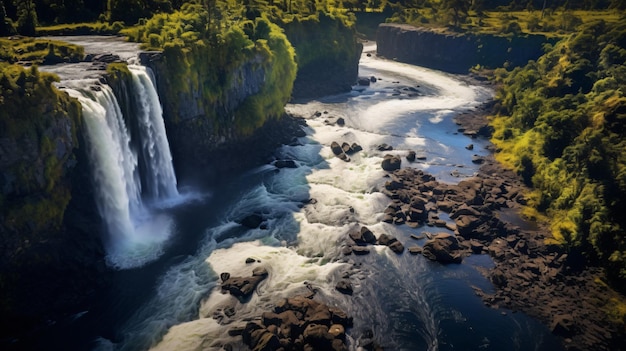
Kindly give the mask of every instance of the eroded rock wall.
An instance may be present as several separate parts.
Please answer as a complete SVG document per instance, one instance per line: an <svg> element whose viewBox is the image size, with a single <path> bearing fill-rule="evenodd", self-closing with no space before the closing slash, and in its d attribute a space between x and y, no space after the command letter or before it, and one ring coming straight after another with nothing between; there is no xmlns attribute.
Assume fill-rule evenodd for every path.
<svg viewBox="0 0 626 351"><path fill-rule="evenodd" d="M510 67L524 65L530 60L535 60L543 54L543 44L548 43L554 43L554 39L549 39L542 35L513 36L511 37L486 34L454 33L442 30L414 27L409 25L385 23L380 25L377 32L377 54L381 56L399 61L437 69L453 73L467 73L470 68L477 65L493 68L502 67L506 65Z"/></svg>

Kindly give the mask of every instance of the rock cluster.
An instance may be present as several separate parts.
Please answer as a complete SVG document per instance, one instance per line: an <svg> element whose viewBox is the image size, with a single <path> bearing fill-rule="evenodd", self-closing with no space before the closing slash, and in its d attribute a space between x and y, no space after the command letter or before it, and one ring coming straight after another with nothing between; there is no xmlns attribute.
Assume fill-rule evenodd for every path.
<svg viewBox="0 0 626 351"><path fill-rule="evenodd" d="M334 141L331 144L331 150L335 156L342 160L346 162L350 161L349 155L351 155L362 150L361 146L355 143L351 144L344 142L340 145L338 142Z"/></svg>
<svg viewBox="0 0 626 351"><path fill-rule="evenodd" d="M352 326L352 318L340 309L326 305L303 296L297 296L281 300L271 312L264 312L261 317L247 323L242 330L234 328L229 333L233 335L241 334L244 342L251 350L266 351L297 350L328 350L339 351L348 350L345 340L346 329Z"/></svg>
<svg viewBox="0 0 626 351"><path fill-rule="evenodd" d="M415 246L409 247L409 252L442 262L459 262L468 252L489 254L494 259L495 267L484 272L497 289L493 295L476 290L487 305L523 311L543 321L553 333L564 338L565 346L569 349L602 350L613 349L617 346L616 335L620 335L619 328L608 320L605 308L616 295L601 283L601 271L591 268L577 269L577 259L570 256L559 246L546 244L547 232L546 228L522 229L498 218L500 211L506 209L518 209L526 203L522 182L511 172L503 171L491 156L485 156L478 176L466 179L454 185L437 182L433 176L414 168L405 168L389 174L383 192L393 200L385 211L384 222L411 225L445 226L456 234L444 233L432 235L422 248ZM438 218L441 212L447 213L454 223L448 223Z"/></svg>
<svg viewBox="0 0 626 351"><path fill-rule="evenodd" d="M373 232L368 228L364 226L352 231L348 234L349 238L347 245L343 250L344 255L348 255L352 254L357 255L364 255L369 253L371 251L365 246L370 245L383 245L389 247L394 253L401 254L404 250L404 245L393 236L383 233L377 238Z"/></svg>
<svg viewBox="0 0 626 351"><path fill-rule="evenodd" d="M224 272L219 275L222 281L221 288L223 292L227 292L241 300L247 299L253 293L260 282L267 278L269 272L263 267L260 266L253 269L252 276L246 277L232 277L229 272Z"/></svg>

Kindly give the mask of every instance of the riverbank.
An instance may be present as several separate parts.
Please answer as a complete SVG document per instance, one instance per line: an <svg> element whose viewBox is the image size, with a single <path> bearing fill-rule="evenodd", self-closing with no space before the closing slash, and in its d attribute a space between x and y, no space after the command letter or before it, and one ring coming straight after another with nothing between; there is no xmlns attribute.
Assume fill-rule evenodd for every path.
<svg viewBox="0 0 626 351"><path fill-rule="evenodd" d="M546 244L545 239L550 236L548 224L523 222L519 214L525 202L522 194L528 190L518 175L499 164L491 154L476 160L482 164L476 177L461 181L471 188L480 189L484 197L462 198L450 205L453 218L455 210L459 210L464 202L479 212L478 217L456 216L456 231L470 249L477 253L489 253L495 265L492 269L484 269L483 274L495 285L495 293L489 294L476 287L476 294L482 297L486 305L523 312L538 319L548 326L553 333L563 338L564 346L570 350L619 350L624 344L624 326L609 320L610 306L625 298L612 290L604 283L603 272L600 268L581 264L581 258L568 254L564 247ZM487 103L473 111L461 114L454 119L459 126L459 132L470 136L484 138L490 135L486 116L492 104ZM496 201L488 202L490 193L494 195ZM419 187L418 183L409 187Z"/></svg>

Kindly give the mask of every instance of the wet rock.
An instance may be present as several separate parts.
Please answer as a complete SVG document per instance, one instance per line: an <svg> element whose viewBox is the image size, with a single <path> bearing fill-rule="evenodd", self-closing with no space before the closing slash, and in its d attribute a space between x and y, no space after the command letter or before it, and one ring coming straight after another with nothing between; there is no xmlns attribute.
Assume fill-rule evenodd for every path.
<svg viewBox="0 0 626 351"><path fill-rule="evenodd" d="M368 248L361 246L355 246L353 247L352 248L352 252L356 255L365 255L370 253L370 251Z"/></svg>
<svg viewBox="0 0 626 351"><path fill-rule="evenodd" d="M416 158L416 154L415 151L409 151L407 155L406 156L407 161L412 162L414 162Z"/></svg>
<svg viewBox="0 0 626 351"><path fill-rule="evenodd" d="M471 161L471 162L476 164L480 164L484 163L485 160L484 157L477 155L473 155Z"/></svg>
<svg viewBox="0 0 626 351"><path fill-rule="evenodd" d="M233 277L228 274L228 278L223 281L221 287L222 291L227 292L236 297L242 299L249 297L254 291L260 282L264 280L267 276L267 271L262 267L257 267L254 271L252 276L248 277ZM223 272L222 278L226 277Z"/></svg>
<svg viewBox="0 0 626 351"><path fill-rule="evenodd" d="M369 78L358 78L357 83L357 85L362 86L369 86L371 81L370 80Z"/></svg>
<svg viewBox="0 0 626 351"><path fill-rule="evenodd" d="M560 314L553 317L550 327L550 329L554 334L565 337L570 337L575 334L576 330L573 316L570 314Z"/></svg>
<svg viewBox="0 0 626 351"><path fill-rule="evenodd" d="M426 258L443 263L460 263L462 260L463 250L455 236L445 233L440 233L428 241L424 244L422 253Z"/></svg>
<svg viewBox="0 0 626 351"><path fill-rule="evenodd" d="M345 280L341 280L337 283L335 288L340 292L347 295L352 295L353 291L353 288L351 283L350 282L350 281L343 279Z"/></svg>
<svg viewBox="0 0 626 351"><path fill-rule="evenodd" d="M378 151L389 151L393 150L393 147L385 143L378 145L377 148Z"/></svg>
<svg viewBox="0 0 626 351"><path fill-rule="evenodd" d="M264 312L261 317L246 324L241 334L244 343L252 350L262 349L283 350L347 350L345 343L345 330L352 325L352 319L342 311L303 296L297 296L279 301L273 311Z"/></svg>
<svg viewBox="0 0 626 351"><path fill-rule="evenodd" d="M465 148L468 150L472 150L474 149L474 145L472 144L468 144Z"/></svg>
<svg viewBox="0 0 626 351"><path fill-rule="evenodd" d="M418 246L412 246L408 248L409 253L413 255L417 255L422 253L422 247Z"/></svg>
<svg viewBox="0 0 626 351"><path fill-rule="evenodd" d="M340 159L349 163L350 159L343 150L343 148L337 142L333 141L331 144L331 151Z"/></svg>
<svg viewBox="0 0 626 351"><path fill-rule="evenodd" d="M345 119L341 117L339 117L336 122L336 124L340 126L344 126L345 124Z"/></svg>
<svg viewBox="0 0 626 351"><path fill-rule="evenodd" d="M390 171L390 172L401 168L401 160L398 156L390 155L385 155L383 160L381 164L381 167L386 171Z"/></svg>
<svg viewBox="0 0 626 351"><path fill-rule="evenodd" d="M245 262L246 264L250 264L255 262L257 261L253 258L250 257L246 258Z"/></svg>
<svg viewBox="0 0 626 351"><path fill-rule="evenodd" d="M358 245L363 245L372 244L376 243L376 237L370 229L364 226L363 226L358 230L351 231L349 235L352 240Z"/></svg>

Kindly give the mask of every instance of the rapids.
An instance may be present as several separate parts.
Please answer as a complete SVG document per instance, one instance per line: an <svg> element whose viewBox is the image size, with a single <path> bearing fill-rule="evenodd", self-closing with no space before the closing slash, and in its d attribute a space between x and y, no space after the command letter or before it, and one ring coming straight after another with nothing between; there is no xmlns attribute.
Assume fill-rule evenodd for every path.
<svg viewBox="0 0 626 351"><path fill-rule="evenodd" d="M241 175L225 177L197 191L196 201L183 201L177 206L150 211L149 223L164 217L167 224L156 222L155 226L169 228L166 236L154 250L158 255L129 269L113 271L113 283L100 292L99 304L69 320L60 322L48 335L46 346L62 345L63 349L130 350L221 350L219 345L229 344L236 350L245 350L240 337L228 336L229 328L271 309L281 298L315 290L317 299L344 310L354 318L354 327L346 331L350 350L359 350L363 335L370 329L376 340L388 350L559 350L561 345L545 326L523 314L488 309L473 292L472 285L489 292L493 288L478 270L492 265L489 256L473 255L458 265L442 265L428 261L424 257L393 253L387 247L377 246L366 256L342 256L341 248L350 230L366 224L376 235L388 232L404 244L419 243L409 236L433 229L397 226L381 222L383 211L390 200L379 191L385 180L380 164L386 153L404 156L409 149L425 155L426 160L409 163L403 159L402 167L416 167L428 171L441 181L456 182L478 170L471 160L473 154L486 154L486 141L472 140L457 133L453 118L456 114L473 109L491 96L492 91L465 83L456 76L365 55L376 51L370 44L365 49L360 64L360 76L378 78L369 87L355 87L351 92L309 101L295 101L287 106L288 112L307 118L307 136L276 150L274 158L293 160L298 167L278 169L270 164L253 168ZM270 273L245 304L219 291L219 274L225 272L241 276L250 275L253 266L244 263L247 257L255 258ZM359 144L364 148L345 162L335 157L329 147L333 141ZM247 229L237 222L252 213L261 214L265 221L264 229ZM333 288L341 277L349 278L355 288L352 296L342 295ZM384 143L394 146L392 151L378 151L377 146ZM235 314L227 318L221 312L226 308L234 308ZM472 152L464 148L469 143L476 145ZM139 164L138 153L129 162ZM99 109L87 101L86 108ZM334 123L342 117L346 125ZM104 88L97 97L108 94Z"/></svg>

